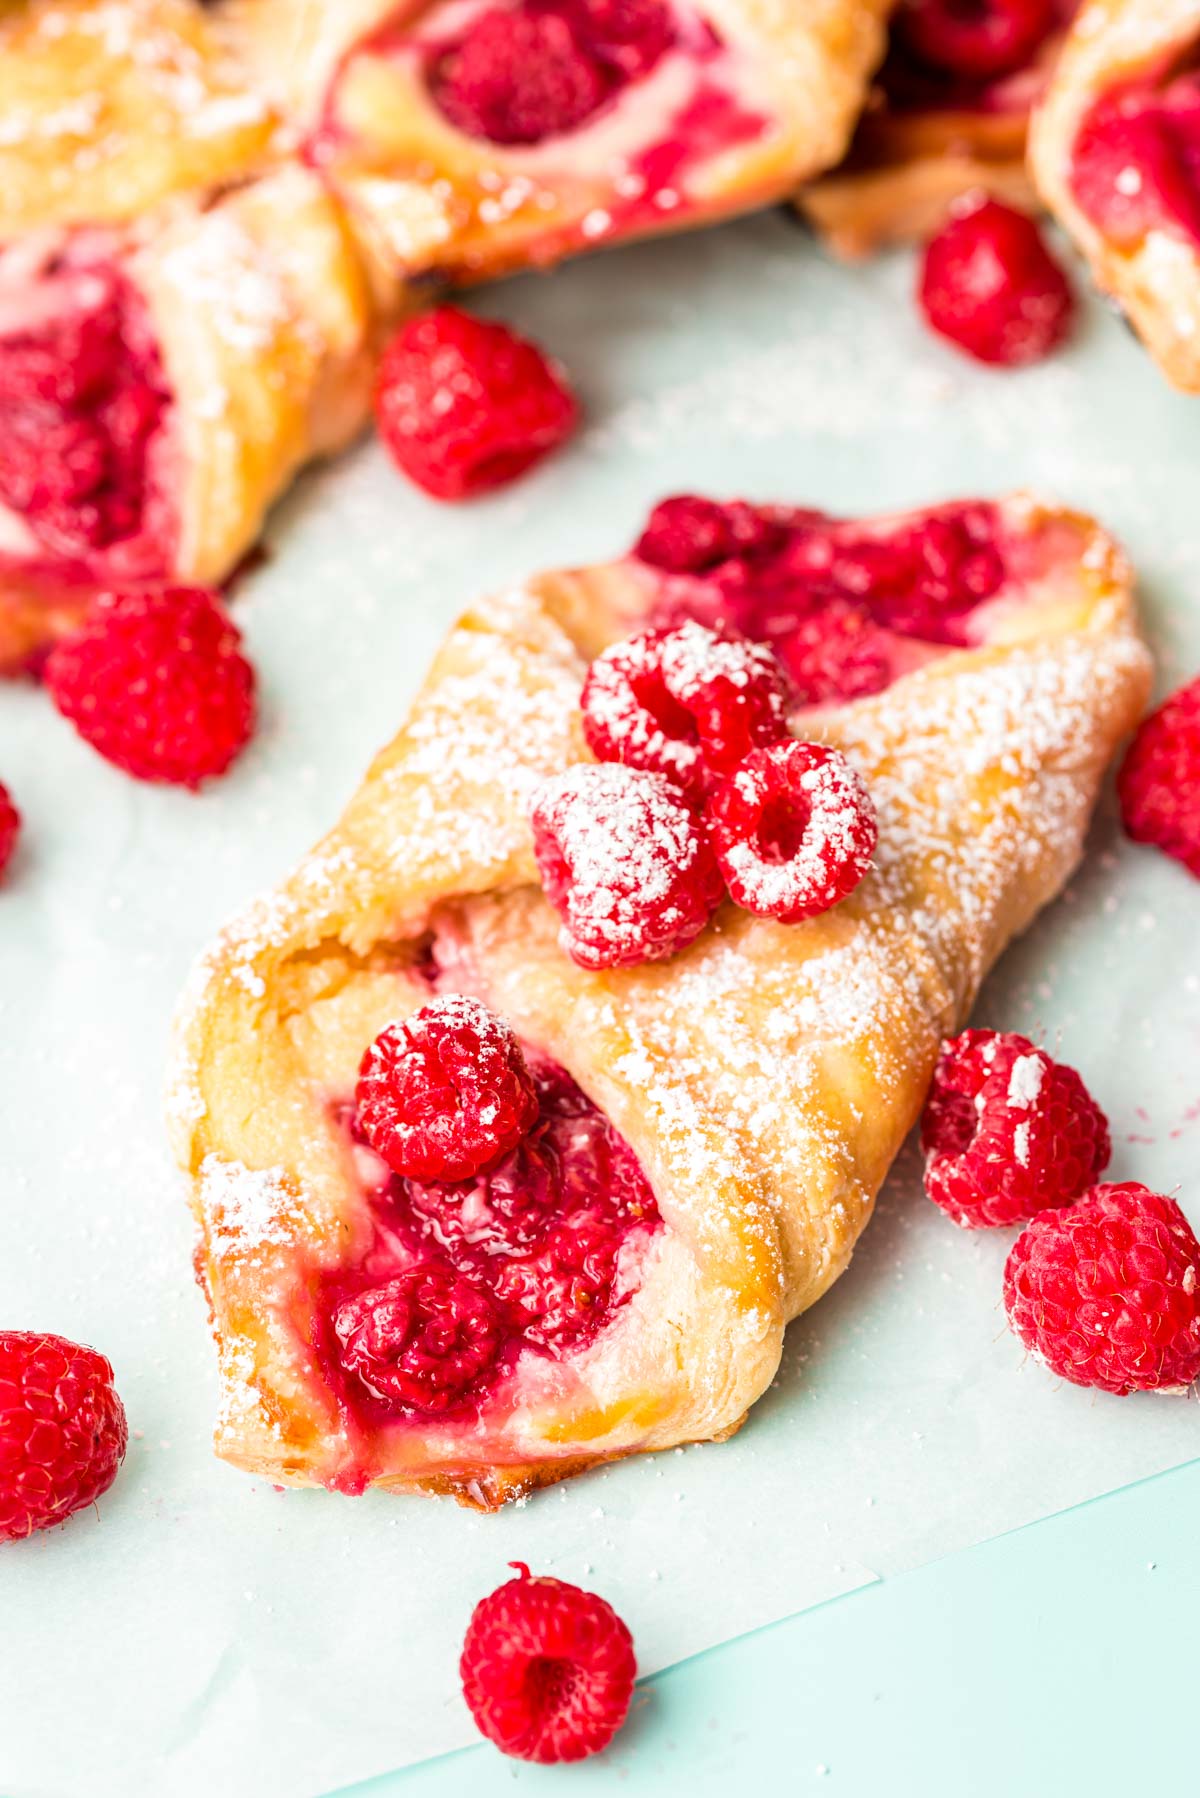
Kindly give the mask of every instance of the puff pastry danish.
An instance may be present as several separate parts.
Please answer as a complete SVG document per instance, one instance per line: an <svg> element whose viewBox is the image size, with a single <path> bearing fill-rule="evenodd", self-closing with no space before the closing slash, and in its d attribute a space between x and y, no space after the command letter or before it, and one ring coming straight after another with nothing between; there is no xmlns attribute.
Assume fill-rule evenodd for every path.
<svg viewBox="0 0 1200 1798"><path fill-rule="evenodd" d="M458 279L477 279L529 264L548 264L577 249L704 222L770 202L841 157L882 49L886 0L684 0L485 0L234 0L246 51L275 95L308 137L308 152L347 203L385 278L428 271Z"/></svg>
<svg viewBox="0 0 1200 1798"><path fill-rule="evenodd" d="M1149 675L1121 556L1092 522L1020 499L862 525L837 526L817 514L735 508L724 552L677 513L616 564L547 576L467 612L446 640L401 732L376 760L339 824L274 895L252 908L203 959L181 1014L171 1120L200 1231L197 1266L211 1303L223 1393L216 1452L277 1482L444 1493L485 1508L609 1458L732 1433L775 1374L785 1327L842 1273L894 1154L920 1109L941 1036L961 1025L985 971L1075 867L1103 767L1144 703ZM526 810L536 782L582 757L578 702L589 657L648 618L713 615L759 584L760 626L778 645L873 567L886 662L867 697L796 714L803 734L840 747L869 782L880 822L875 866L840 907L792 927L723 906L696 941L667 961L595 974L568 960L537 879ZM354 1126L355 1079L366 1046L437 993L472 995L508 1022L524 1042L540 1087L542 1160L504 1162L488 1182L445 1191L390 1178ZM394 1278L408 1309L451 1307L454 1329L435 1351L455 1355L455 1403L436 1409L394 1399L357 1377L380 1343L346 1327L344 1305ZM558 1207L523 1240L503 1233L524 1200L543 1204L547 1182ZM372 1314L371 1329L398 1328L394 1312Z"/></svg>
<svg viewBox="0 0 1200 1798"><path fill-rule="evenodd" d="M1031 169L1043 199L1085 257L1099 286L1117 300L1169 380L1184 391L1200 392L1200 4L1195 0L1087 0L1067 41L1050 87L1034 118L1030 146Z"/></svg>
<svg viewBox="0 0 1200 1798"><path fill-rule="evenodd" d="M1056 22L1023 66L995 78L975 81L936 72L915 62L896 33L844 164L801 190L796 206L837 255L854 260L892 245L924 240L940 228L955 200L977 190L1021 208L1033 209L1038 202L1026 166L1026 142L1031 107L1045 88L1077 0L1061 0L1052 10Z"/></svg>
<svg viewBox="0 0 1200 1798"><path fill-rule="evenodd" d="M373 318L365 274L342 218L316 175L298 165L281 167L217 200L175 202L139 238L101 230L31 233L0 252L0 668L18 669L76 620L99 585L177 579L214 585L225 577L253 543L267 508L305 460L344 445L369 411Z"/></svg>

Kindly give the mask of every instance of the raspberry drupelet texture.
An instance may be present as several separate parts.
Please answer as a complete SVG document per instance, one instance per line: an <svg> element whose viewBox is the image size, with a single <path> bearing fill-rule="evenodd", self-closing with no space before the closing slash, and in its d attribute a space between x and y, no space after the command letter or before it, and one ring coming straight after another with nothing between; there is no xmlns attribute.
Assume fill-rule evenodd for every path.
<svg viewBox="0 0 1200 1798"><path fill-rule="evenodd" d="M1011 1327L1032 1355L1065 1380L1121 1396L1136 1390L1181 1391L1200 1377L1200 1244L1177 1202L1135 1183L1098 1185L1072 1207L1040 1213L1021 1234L1008 1257L1004 1277L1004 1303Z"/></svg>
<svg viewBox="0 0 1200 1798"><path fill-rule="evenodd" d="M710 837L731 897L745 910L792 924L826 911L853 891L868 869L878 837L874 807L863 780L839 752L815 743L789 742L754 752L708 802Z"/></svg>
<svg viewBox="0 0 1200 1798"><path fill-rule="evenodd" d="M1094 1184L1108 1163L1111 1147L1107 1121L1073 1068L1058 1063L1022 1035L974 1029L944 1043L922 1120L922 1144L926 1157L925 1188L929 1198L965 1229L1009 1225L1029 1219L1040 1211L1069 1203Z"/></svg>
<svg viewBox="0 0 1200 1798"><path fill-rule="evenodd" d="M4 872L15 852L21 826L20 815L7 789L0 783L0 877Z"/></svg>
<svg viewBox="0 0 1200 1798"><path fill-rule="evenodd" d="M441 500L459 500L493 489L518 477L569 437L578 422L579 408L560 365L504 325L477 319L453 307L442 307L413 319L396 334L382 358L376 392L376 413L381 437L398 467L423 490Z"/></svg>
<svg viewBox="0 0 1200 1798"><path fill-rule="evenodd" d="M1055 25L1058 15L1054 0L906 0L896 15L896 29L904 46L920 62L939 73L956 76L967 82L988 82L1014 72L1027 63Z"/></svg>
<svg viewBox="0 0 1200 1798"><path fill-rule="evenodd" d="M1200 879L1200 677L1176 692L1143 722L1134 737L1117 778L1123 826L1133 840L1155 846L1182 864Z"/></svg>
<svg viewBox="0 0 1200 1798"><path fill-rule="evenodd" d="M435 1414L451 1407L492 1367L504 1339L503 1321L488 1296L449 1268L426 1263L344 1301L334 1313L333 1327L340 1346L341 1365L374 1397L415 1412Z"/></svg>
<svg viewBox="0 0 1200 1798"><path fill-rule="evenodd" d="M661 773L699 798L715 779L730 775L753 748L777 742L786 737L786 681L769 647L689 621L676 629L643 631L607 649L591 664L582 695L584 736L596 758Z"/></svg>
<svg viewBox="0 0 1200 1798"><path fill-rule="evenodd" d="M35 1531L61 1523L74 1512L91 1504L112 1485L127 1446L128 1432L125 1411L113 1385L113 1368L102 1354L54 1334L0 1330L0 1542L24 1538Z"/></svg>
<svg viewBox="0 0 1200 1798"><path fill-rule="evenodd" d="M226 770L250 737L255 722L255 674L240 649L240 633L215 598L201 589L169 588L101 595L81 629L55 646L45 664L45 683L56 705L97 753L138 779L195 787Z"/></svg>
<svg viewBox="0 0 1200 1798"><path fill-rule="evenodd" d="M1064 340L1075 318L1075 302L1066 275L1048 250L1035 220L997 200L966 202L927 244L922 264L917 296L930 327L976 360L995 365L1017 366L1043 359Z"/></svg>
<svg viewBox="0 0 1200 1798"><path fill-rule="evenodd" d="M562 944L576 964L594 971L668 958L701 932L723 896L722 879L701 822L683 793L663 776L617 764L577 764L536 788L530 810L535 855L546 897L563 919Z"/></svg>
<svg viewBox="0 0 1200 1798"><path fill-rule="evenodd" d="M630 1631L605 1600L572 1584L550 1577L532 1577L523 1563L514 1563L520 1576L505 1583L474 1607L459 1665L465 1700L480 1732L507 1755L541 1763L581 1760L604 1749L622 1726L630 1706L637 1669Z"/></svg>
<svg viewBox="0 0 1200 1798"><path fill-rule="evenodd" d="M538 1116L538 1098L520 1044L509 1026L479 1001L461 994L433 999L412 1017L391 1025L370 1044L361 1062L356 1094L358 1120L366 1140L396 1173L415 1180L464 1180L507 1155L531 1129Z"/></svg>

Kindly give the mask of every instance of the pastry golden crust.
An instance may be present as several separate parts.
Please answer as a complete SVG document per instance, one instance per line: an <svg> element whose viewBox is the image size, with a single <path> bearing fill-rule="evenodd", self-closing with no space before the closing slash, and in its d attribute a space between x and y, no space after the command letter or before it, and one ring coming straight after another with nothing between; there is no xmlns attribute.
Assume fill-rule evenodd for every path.
<svg viewBox="0 0 1200 1798"><path fill-rule="evenodd" d="M342 215L317 177L299 165L284 166L210 204L188 200L173 203L142 242L118 240L102 246L97 266L113 272L137 297L144 329L152 340L168 404L147 452L148 493L136 560L124 541L74 561L54 555L25 520L0 505L0 671L18 668L77 622L100 585L166 579L215 585L226 577L256 540L267 510L304 462L342 447L369 416L376 328L367 281ZM53 280L57 252L51 244L44 259ZM26 274L31 294L42 269ZM11 305L20 316L19 283ZM7 291L0 257L0 297Z"/></svg>
<svg viewBox="0 0 1200 1798"><path fill-rule="evenodd" d="M1195 0L1087 0L1067 41L1048 93L1034 115L1030 144L1030 167L1043 201L1083 253L1099 286L1118 301L1168 379L1186 392L1200 392L1200 245L1184 231L1154 227L1129 242L1114 242L1081 206L1072 184L1073 156L1080 128L1096 101L1139 79L1152 82L1183 64L1200 46L1200 4Z"/></svg>
<svg viewBox="0 0 1200 1798"><path fill-rule="evenodd" d="M1032 66L994 85L985 98L964 104L894 105L881 85L873 93L844 164L801 190L795 205L837 256L854 261L891 246L924 241L942 226L955 202L970 193L986 193L1009 204L1032 211L1038 200L1026 166L1026 143L1031 105L1048 80L1063 39L1058 33L1043 44Z"/></svg>
<svg viewBox="0 0 1200 1798"><path fill-rule="evenodd" d="M817 0L799 9L786 0L710 0L678 7L688 29L651 72L623 89L593 120L537 144L501 146L457 131L431 97L425 63L445 8L412 0L397 7L394 0L241 0L234 12L248 55L281 103L313 138L313 152L350 209L377 268L387 274L433 271L457 280L476 280L614 240L682 228L767 204L842 156L883 45L883 20L891 0ZM691 134L684 154L657 186L643 166L648 153ZM688 124L690 108L715 100L726 110L726 126Z"/></svg>
<svg viewBox="0 0 1200 1798"><path fill-rule="evenodd" d="M58 226L113 225L134 219L172 194L223 187L259 169L272 155L277 126L268 105L249 85L244 71L209 14L191 0L0 0L0 65L3 99L0 121L0 243L27 230Z"/></svg>
<svg viewBox="0 0 1200 1798"><path fill-rule="evenodd" d="M803 716L803 733L841 746L869 782L881 821L876 865L838 908L791 928L723 906L697 941L669 961L595 975L568 961L537 879L525 809L537 780L582 757L578 703L587 658L632 628L662 594L664 576L635 559L543 579L468 612L448 636L402 730L376 760L340 822L283 886L228 930L200 967L181 1016L171 1109L175 1154L188 1175L200 1236L198 1267L210 1298L224 1389L216 1452L277 1482L449 1493L485 1509L603 1459L729 1434L774 1377L786 1323L817 1300L844 1269L892 1159L920 1110L941 1036L962 1024L986 969L1074 869L1104 766L1144 704L1149 677L1123 560L1091 521L1011 499L998 512L1020 572L981 615L976 647L929 660L869 699ZM638 1154L663 1218L631 1276L629 1298L584 1349L558 1359L526 1351L501 1386L464 1416L365 1422L339 1399L318 1355L320 1292L363 1255L372 1224L354 1142L336 1113L375 1034L429 997L416 971L434 938L438 964L567 1070Z"/></svg>

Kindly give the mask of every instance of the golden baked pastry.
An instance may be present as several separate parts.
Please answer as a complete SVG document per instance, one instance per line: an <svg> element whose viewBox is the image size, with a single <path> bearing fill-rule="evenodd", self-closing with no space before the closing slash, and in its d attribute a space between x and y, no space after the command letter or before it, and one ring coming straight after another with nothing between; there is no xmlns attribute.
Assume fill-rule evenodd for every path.
<svg viewBox="0 0 1200 1798"><path fill-rule="evenodd" d="M0 670L19 668L76 620L98 586L172 580L213 585L226 577L256 539L267 509L306 459L338 449L360 426L369 412L373 319L366 279L345 223L317 176L297 164L281 167L212 203L184 199L161 211L143 239L102 232L33 233L0 252L0 381L7 395L0 455Z"/></svg>
<svg viewBox="0 0 1200 1798"><path fill-rule="evenodd" d="M1200 6L1196 0L1087 0L1067 41L1049 89L1033 118L1029 164L1043 200L1083 253L1099 286L1118 301L1168 379L1183 391L1200 392Z"/></svg>
<svg viewBox="0 0 1200 1798"><path fill-rule="evenodd" d="M545 265L579 249L704 222L769 203L842 156L883 45L883 19L891 0L814 0L800 8L785 0L639 0L619 28L589 0L564 0L536 9L420 0L234 0L233 15L261 80L307 136L307 153L343 196L383 277L426 272L471 281L529 264Z"/></svg>
<svg viewBox="0 0 1200 1798"><path fill-rule="evenodd" d="M986 971L1075 868L1104 767L1143 706L1150 677L1122 556L1092 521L1019 498L841 527L817 514L680 502L660 509L636 553L606 566L544 576L467 612L448 636L399 734L376 759L340 822L281 887L228 929L199 967L181 1012L171 1103L174 1149L189 1181L222 1377L217 1453L278 1483L443 1493L484 1509L613 1457L729 1435L774 1377L787 1325L844 1271L892 1159L921 1107L941 1037L961 1026ZM537 877L526 810L537 783L583 758L578 703L589 658L637 625L687 616L758 620L794 677L795 731L841 748L868 783L880 822L875 864L849 899L791 927L723 905L700 936L670 960L594 973L568 959ZM355 1085L363 1053L382 1030L436 995L469 994L509 1023L539 1072L544 1173L517 1156L486 1180L449 1188L392 1178L355 1125ZM455 1356L452 1403L397 1402L359 1373L393 1330L428 1356ZM876 632L874 673L857 650L828 676L856 605ZM504 1236L550 1190L549 1238ZM864 697L811 706L819 674ZM432 1298L413 1296L432 1267Z"/></svg>
<svg viewBox="0 0 1200 1798"><path fill-rule="evenodd" d="M173 194L220 188L257 170L274 152L276 121L226 41L220 19L193 0L0 0L0 244L24 232L54 226L99 226L129 222Z"/></svg>
<svg viewBox="0 0 1200 1798"><path fill-rule="evenodd" d="M844 164L801 189L796 207L837 255L852 261L893 245L926 240L944 223L955 200L978 191L1020 208L1034 210L1038 201L1026 167L1026 142L1031 107L1049 79L1075 0L1063 0L1058 27L1041 42L1027 64L996 78L977 82L919 68L895 42L869 100Z"/></svg>

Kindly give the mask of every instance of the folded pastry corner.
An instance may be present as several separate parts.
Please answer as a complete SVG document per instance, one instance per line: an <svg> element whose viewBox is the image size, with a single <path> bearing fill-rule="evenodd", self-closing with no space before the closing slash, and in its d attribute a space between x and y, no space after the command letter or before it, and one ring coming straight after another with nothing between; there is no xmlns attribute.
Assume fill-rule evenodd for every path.
<svg viewBox="0 0 1200 1798"><path fill-rule="evenodd" d="M706 222L778 200L842 156L883 46L883 22L890 0L814 0L800 8L784 0L640 0L618 7L592 0L373 0L233 0L245 52L350 210L377 271L474 281L523 266L549 264L576 250Z"/></svg>
<svg viewBox="0 0 1200 1798"><path fill-rule="evenodd" d="M267 509L305 460L341 447L368 417L376 326L365 271L339 210L316 175L298 164L279 167L212 200L182 197L157 210L148 229L131 234L98 228L26 234L0 255L0 673L25 668L82 615L98 587L174 581L218 584L254 543Z"/></svg>
<svg viewBox="0 0 1200 1798"><path fill-rule="evenodd" d="M674 501L658 509L636 552L604 566L548 575L468 611L448 636L400 732L376 759L340 822L281 887L232 926L200 964L181 1010L171 1094L172 1136L199 1227L197 1270L209 1299L223 1385L217 1454L280 1483L447 1493L483 1509L611 1458L729 1435L775 1375L786 1326L844 1271L890 1164L921 1108L941 1037L961 1026L986 970L1074 870L1105 765L1144 705L1150 676L1122 556L1092 521L1019 497L863 522L834 521L816 512ZM793 731L841 749L868 783L880 822L875 864L847 900L794 926L722 905L701 935L669 960L595 973L569 960L538 879L526 809L539 781L584 758L578 705L589 658L636 627L691 618L723 622L772 643L792 682ZM386 1027L449 993L477 998L517 1032L538 1088L538 1127L498 1168L455 1185L390 1174L358 1128L354 1092L363 1053ZM372 1318L373 1352L454 1357L437 1404L398 1399L362 1378L341 1323L346 1306Z"/></svg>
<svg viewBox="0 0 1200 1798"><path fill-rule="evenodd" d="M1066 42L1049 89L1034 115L1030 145L1030 167L1044 202L1083 254L1098 285L1118 302L1170 382L1186 392L1200 392L1200 4L1195 0L1086 0Z"/></svg>
<svg viewBox="0 0 1200 1798"><path fill-rule="evenodd" d="M902 29L893 28L889 51L843 163L800 189L795 207L836 255L855 261L888 247L926 240L942 226L955 202L977 191L1027 211L1039 204L1025 161L1030 110L1048 83L1076 0L1061 0L1047 8L1047 31L1022 60L994 75L975 77L923 62L907 47Z"/></svg>

